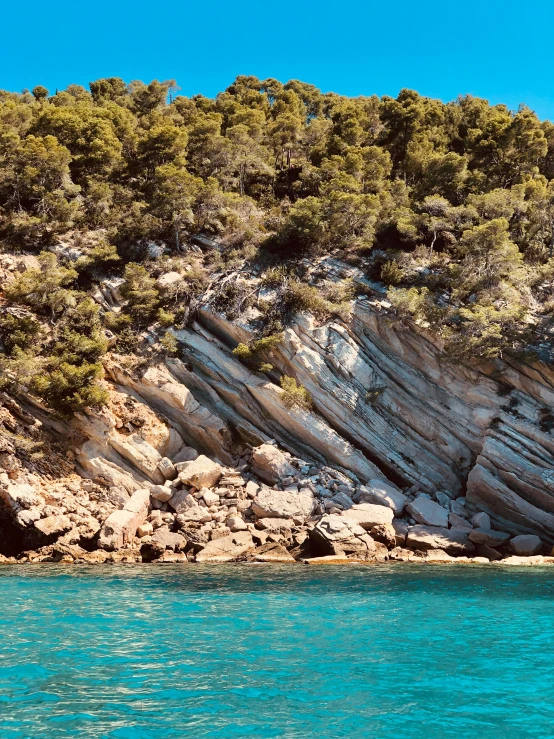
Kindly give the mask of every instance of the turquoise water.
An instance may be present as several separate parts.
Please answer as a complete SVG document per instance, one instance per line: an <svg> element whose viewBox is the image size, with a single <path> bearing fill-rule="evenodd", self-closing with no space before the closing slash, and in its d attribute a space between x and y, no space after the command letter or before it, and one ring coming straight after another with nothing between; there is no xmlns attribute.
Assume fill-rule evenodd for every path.
<svg viewBox="0 0 554 739"><path fill-rule="evenodd" d="M117 739L194 739L198 737L315 739L371 737L405 739L554 737L554 571L550 569L392 566L334 568L291 566L183 566L63 567L45 566L0 567L0 739L112 738Z"/></svg>

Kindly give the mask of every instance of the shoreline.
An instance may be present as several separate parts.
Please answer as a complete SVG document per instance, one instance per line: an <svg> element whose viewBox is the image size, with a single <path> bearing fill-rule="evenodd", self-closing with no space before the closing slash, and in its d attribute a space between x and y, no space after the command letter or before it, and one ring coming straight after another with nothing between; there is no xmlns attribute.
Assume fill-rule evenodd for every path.
<svg viewBox="0 0 554 739"><path fill-rule="evenodd" d="M554 556L534 555L529 557L513 556L500 560L487 560L481 557L469 558L460 557L451 559L432 557L415 557L403 559L361 560L344 558L336 556L320 557L308 559L273 561L245 560L231 560L215 562L196 562L175 558L148 562L129 558L110 558L84 561L52 560L6 559L0 562L0 573L4 567L14 567L48 565L61 565L70 567L129 566L158 566L217 567L223 565L244 566L297 566L356 567L421 565L428 566L453 566L536 567L548 567L554 565Z"/></svg>

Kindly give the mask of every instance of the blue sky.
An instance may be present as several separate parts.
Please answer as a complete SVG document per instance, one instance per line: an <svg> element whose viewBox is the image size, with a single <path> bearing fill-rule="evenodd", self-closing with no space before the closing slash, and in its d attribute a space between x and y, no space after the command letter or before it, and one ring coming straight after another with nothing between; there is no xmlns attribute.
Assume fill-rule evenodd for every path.
<svg viewBox="0 0 554 739"><path fill-rule="evenodd" d="M96 0L87 3L64 0L29 0L25 3L5 3L0 32L0 88L18 91L41 83L53 91L72 83L87 85L90 80L106 76L121 76L125 81L175 78L186 96L198 93L212 96L229 85L238 73L285 80L296 78L344 95L395 94L404 86L446 101L466 92L514 107L524 101L543 118L554 118L554 55L552 51L554 4L551 0L528 0L524 3L507 0L378 0L331 2L327 0L195 1Z"/></svg>

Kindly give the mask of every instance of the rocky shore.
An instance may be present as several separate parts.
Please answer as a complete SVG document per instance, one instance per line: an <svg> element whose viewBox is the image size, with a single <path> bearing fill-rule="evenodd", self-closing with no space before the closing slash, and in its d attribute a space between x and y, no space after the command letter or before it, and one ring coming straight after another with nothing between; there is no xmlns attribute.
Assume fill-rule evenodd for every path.
<svg viewBox="0 0 554 739"><path fill-rule="evenodd" d="M267 442L251 449L231 468L186 445L135 402L113 406L128 411L144 432L132 442L141 447L143 464L152 481L140 483L122 470L113 469L114 481L85 479L76 473L71 451L62 456L52 447L43 463L58 471L58 478L42 469L40 475L33 473L4 439L0 460L0 488L3 564L55 562L66 563L210 563L241 562L337 564L381 562L543 564L554 563L547 545L534 535L512 535L493 528L488 514L477 510L464 496L453 499L438 491L433 497L414 486L403 490L389 482L374 478L362 484L354 474L323 465L311 464ZM14 436L38 438L42 425L11 398L2 397L2 423ZM148 454L147 430L160 441L166 429L166 456Z"/></svg>
<svg viewBox="0 0 554 739"><path fill-rule="evenodd" d="M111 353L104 357L109 403L99 412L88 411L64 420L23 390L16 397L0 393L0 562L326 562L472 562L549 564L554 535L554 374L547 363L524 364L498 360L475 367L449 362L426 327L399 322L359 270L327 257L311 265L310 282L349 279L374 295L353 300L349 320L336 317L321 325L308 313L297 314L269 355L273 369L264 374L242 363L233 351L239 343L252 344L260 311L252 306L234 320L212 306L217 286L207 292L187 328L171 329L179 350L171 357L159 352L160 328L153 324L141 337L142 359ZM121 310L120 280L104 280L92 295L105 311ZM312 398L310 408L286 404L279 377L293 378ZM245 286L263 302L277 299L258 277L247 275Z"/></svg>

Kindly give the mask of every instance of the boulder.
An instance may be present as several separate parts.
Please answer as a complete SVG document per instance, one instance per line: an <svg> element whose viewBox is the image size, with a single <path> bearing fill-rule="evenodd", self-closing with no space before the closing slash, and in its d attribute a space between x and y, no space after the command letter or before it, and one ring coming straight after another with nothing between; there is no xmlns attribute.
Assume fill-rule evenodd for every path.
<svg viewBox="0 0 554 739"><path fill-rule="evenodd" d="M325 555L346 554L356 554L366 558L376 551L375 542L360 525L353 520L341 515L330 514L322 517L315 527L311 530L310 535L316 553L321 553Z"/></svg>
<svg viewBox="0 0 554 739"><path fill-rule="evenodd" d="M417 525L409 528L406 542L408 547L414 549L424 551L432 549L442 549L450 554L459 555L473 552L475 548L474 544L469 540L467 532L454 529L450 529L423 525Z"/></svg>
<svg viewBox="0 0 554 739"><path fill-rule="evenodd" d="M295 562L294 558L281 544L270 542L263 545L256 549L253 556L255 561L263 562L286 563Z"/></svg>
<svg viewBox="0 0 554 739"><path fill-rule="evenodd" d="M137 433L128 436L124 436L120 434L110 434L110 445L122 456L151 480L154 484L163 484L165 477L157 466L162 459L161 454L139 434Z"/></svg>
<svg viewBox="0 0 554 739"><path fill-rule="evenodd" d="M510 548L517 556L530 556L539 554L542 548L542 543L540 537L533 535L519 535L511 539L510 544Z"/></svg>
<svg viewBox="0 0 554 739"><path fill-rule="evenodd" d="M182 277L177 271L171 271L164 274L157 278L156 283L157 288L162 292L165 292L178 285L182 282Z"/></svg>
<svg viewBox="0 0 554 739"><path fill-rule="evenodd" d="M255 498L258 493L261 487L256 483L252 481L248 481L245 487L245 492L249 498Z"/></svg>
<svg viewBox="0 0 554 739"><path fill-rule="evenodd" d="M13 511L17 511L21 509L29 509L40 505L44 503L42 497L36 492L32 486L26 483L8 483L5 488L0 485L0 499L7 507Z"/></svg>
<svg viewBox="0 0 554 739"><path fill-rule="evenodd" d="M71 529L73 525L70 519L65 515L53 515L36 521L34 525L37 530L47 537L57 536Z"/></svg>
<svg viewBox="0 0 554 739"><path fill-rule="evenodd" d="M292 466L283 452L273 445L267 444L263 444L253 449L251 461L251 469L253 473L269 485L275 485L282 479L295 474L296 470Z"/></svg>
<svg viewBox="0 0 554 739"><path fill-rule="evenodd" d="M172 460L174 465L181 463L192 461L196 460L199 456L197 451L193 447L183 446L178 452L173 455Z"/></svg>
<svg viewBox="0 0 554 739"><path fill-rule="evenodd" d="M16 516L16 521L22 528L26 528L41 518L41 510L37 508L33 508L29 509L23 509L18 512Z"/></svg>
<svg viewBox="0 0 554 739"><path fill-rule="evenodd" d="M175 491L168 501L169 505L178 513L183 513L187 510L198 505L196 499L192 496L187 488L186 488Z"/></svg>
<svg viewBox="0 0 554 739"><path fill-rule="evenodd" d="M232 516L226 521L226 525L230 530L233 533L240 531L248 530L248 526L243 519L239 516Z"/></svg>
<svg viewBox="0 0 554 739"><path fill-rule="evenodd" d="M169 549L173 551L180 551L184 550L187 544L185 537L178 533L172 532L165 526L156 529L151 539L165 549Z"/></svg>
<svg viewBox="0 0 554 739"><path fill-rule="evenodd" d="M491 561L497 561L502 559L503 555L495 549L486 545L481 545L477 544L475 550L475 554L478 556L484 557Z"/></svg>
<svg viewBox="0 0 554 739"><path fill-rule="evenodd" d="M266 489L262 489L258 493L256 497L252 502L251 506L255 515L261 518L294 518L303 520L311 515L314 509L315 504L315 500L312 492L308 490L299 492L290 492Z"/></svg>
<svg viewBox="0 0 554 739"><path fill-rule="evenodd" d="M478 512L471 517L471 523L474 527L484 529L491 529L491 522L490 517L487 513L483 512Z"/></svg>
<svg viewBox="0 0 554 739"><path fill-rule="evenodd" d="M352 508L353 504L352 500L345 492L339 491L329 500L331 504L345 510Z"/></svg>
<svg viewBox="0 0 554 739"><path fill-rule="evenodd" d="M98 544L100 548L113 551L119 549L132 541L136 533L138 526L145 522L147 516L150 499L150 491L146 489L137 489L129 499L121 510L113 511L106 520L100 532Z"/></svg>
<svg viewBox="0 0 554 739"><path fill-rule="evenodd" d="M451 528L464 529L468 531L468 532L472 530L473 526L470 522L458 515L454 513L450 513L448 520Z"/></svg>
<svg viewBox="0 0 554 739"><path fill-rule="evenodd" d="M256 526L260 529L269 533L277 533L281 534L285 537L289 537L295 525L293 519L281 518L261 518L256 521Z"/></svg>
<svg viewBox="0 0 554 739"><path fill-rule="evenodd" d="M177 476L178 473L172 461L169 458L165 457L158 462L158 468L166 480L174 480Z"/></svg>
<svg viewBox="0 0 554 739"><path fill-rule="evenodd" d="M419 496L413 501L407 504L407 510L412 517L420 524L431 526L448 528L448 512L442 506L428 498L423 496Z"/></svg>
<svg viewBox="0 0 554 739"><path fill-rule="evenodd" d="M190 485L198 489L205 488L209 488L215 486L221 477L223 472L221 466L204 455L200 455L196 460L186 463L179 473L179 479L187 485Z"/></svg>
<svg viewBox="0 0 554 739"><path fill-rule="evenodd" d="M395 520L391 523L395 531L396 546L401 548L405 547L406 539L409 527L404 521Z"/></svg>
<svg viewBox="0 0 554 739"><path fill-rule="evenodd" d="M495 531L489 528L478 527L469 532L469 538L473 543L495 548L502 545L510 538L509 534L503 532Z"/></svg>
<svg viewBox="0 0 554 739"><path fill-rule="evenodd" d="M206 523L212 520L211 513L204 506L195 505L179 513L178 520L181 524L193 521L200 523Z"/></svg>
<svg viewBox="0 0 554 739"><path fill-rule="evenodd" d="M146 522L137 527L137 531L136 534L139 538L143 538L152 535L153 529L152 523Z"/></svg>
<svg viewBox="0 0 554 739"><path fill-rule="evenodd" d="M254 549L254 545L251 533L248 530L235 533L209 541L206 545L196 556L196 561L200 563L218 563L232 561L249 552Z"/></svg>
<svg viewBox="0 0 554 739"><path fill-rule="evenodd" d="M208 507L219 503L220 499L219 495L206 488L201 491L203 500Z"/></svg>
<svg viewBox="0 0 554 739"><path fill-rule="evenodd" d="M400 515L408 501L407 497L399 490L390 483L375 479L371 479L368 484L360 486L360 502L365 502L390 507L396 515Z"/></svg>
<svg viewBox="0 0 554 739"><path fill-rule="evenodd" d="M466 503L466 497L461 497L450 501L450 511L455 514L459 516L464 518L468 518L468 514L465 503Z"/></svg>
<svg viewBox="0 0 554 739"><path fill-rule="evenodd" d="M151 497L163 503L168 501L174 496L174 491L170 487L166 487L161 485L153 485L150 490Z"/></svg>
<svg viewBox="0 0 554 739"><path fill-rule="evenodd" d="M353 505L348 511L343 511L340 515L359 524L364 529L369 530L376 526L386 524L392 524L394 513L392 509L386 506L367 503Z"/></svg>
<svg viewBox="0 0 554 739"><path fill-rule="evenodd" d="M370 534L374 541L384 544L389 549L396 547L396 533L395 529L391 523L386 523L373 526L370 531Z"/></svg>

